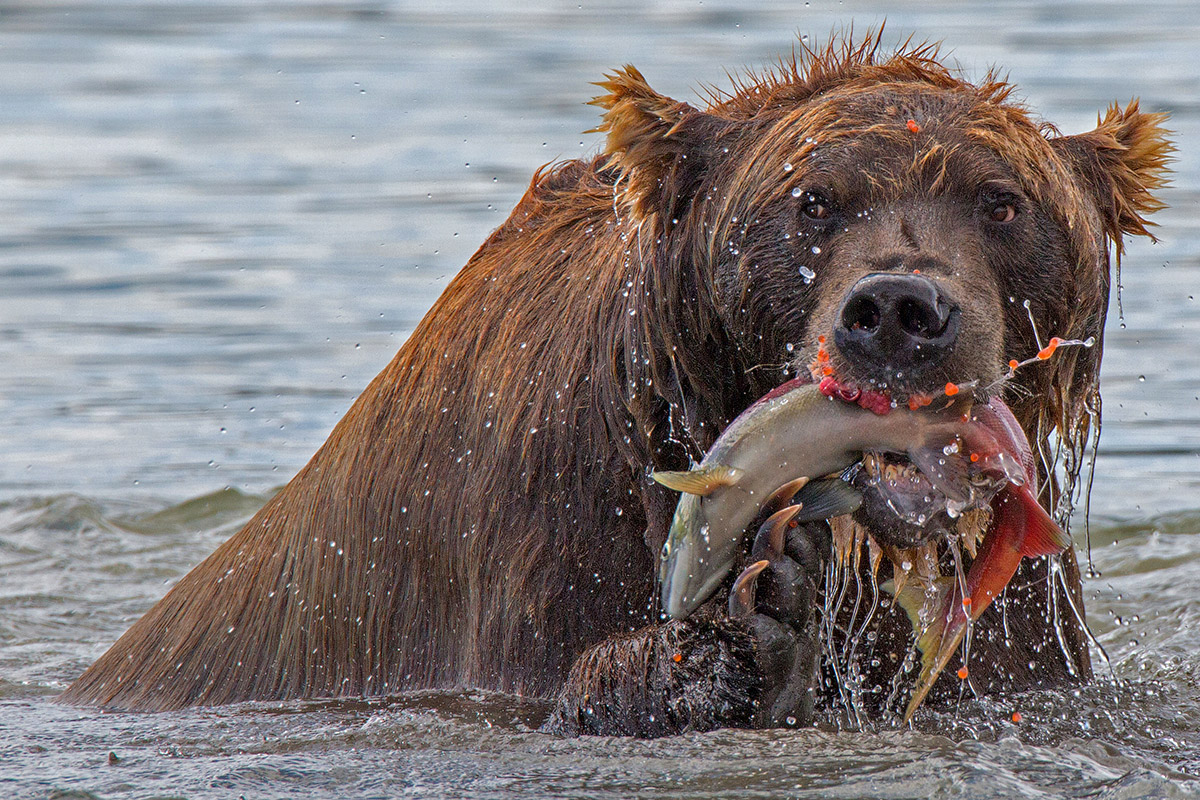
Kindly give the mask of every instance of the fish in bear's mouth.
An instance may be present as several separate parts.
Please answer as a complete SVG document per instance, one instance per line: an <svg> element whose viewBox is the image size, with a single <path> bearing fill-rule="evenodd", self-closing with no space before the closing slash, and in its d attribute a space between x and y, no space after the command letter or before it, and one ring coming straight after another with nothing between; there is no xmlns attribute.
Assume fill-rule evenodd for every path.
<svg viewBox="0 0 1200 800"><path fill-rule="evenodd" d="M836 563L868 546L872 572L886 554L895 569L887 589L910 615L923 665L904 717L911 718L968 629L1012 579L1022 558L1056 554L1071 546L1069 538L1038 503L1033 454L1025 434L1009 409L998 397L977 402L974 383L947 384L938 398L911 395L906 408L863 392L849 391L826 370L819 385L799 377L765 394L728 425L699 464L684 472L654 472L654 480L682 493L663 552L660 576L664 611L682 620L710 596L737 562L746 528L757 513L774 511L760 530L769 551L781 556L785 525L830 518ZM752 585L771 560L759 560L747 566L734 582L734 596L752 596ZM944 540L954 558L956 576L941 576L939 546ZM971 555L969 570L964 575L959 550ZM851 513L864 513L867 526L849 521Z"/></svg>

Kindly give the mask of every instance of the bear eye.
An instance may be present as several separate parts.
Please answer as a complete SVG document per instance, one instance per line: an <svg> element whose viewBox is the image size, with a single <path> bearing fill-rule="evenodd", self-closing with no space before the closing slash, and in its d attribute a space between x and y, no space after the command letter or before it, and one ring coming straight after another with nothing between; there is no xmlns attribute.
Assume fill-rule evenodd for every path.
<svg viewBox="0 0 1200 800"><path fill-rule="evenodd" d="M989 213L990 219L994 222L1003 224L1012 222L1015 218L1017 214L1016 206L1012 203L1006 202L1001 202L993 204Z"/></svg>
<svg viewBox="0 0 1200 800"><path fill-rule="evenodd" d="M826 200L821 196L811 193L807 193L803 195L804 200L801 208L801 212L805 218L814 221L825 221L830 215L830 209Z"/></svg>
<svg viewBox="0 0 1200 800"><path fill-rule="evenodd" d="M1003 225L1013 222L1017 217L1020 207L1019 197L1011 191L999 187L984 192L981 198L981 210L987 219L993 223Z"/></svg>

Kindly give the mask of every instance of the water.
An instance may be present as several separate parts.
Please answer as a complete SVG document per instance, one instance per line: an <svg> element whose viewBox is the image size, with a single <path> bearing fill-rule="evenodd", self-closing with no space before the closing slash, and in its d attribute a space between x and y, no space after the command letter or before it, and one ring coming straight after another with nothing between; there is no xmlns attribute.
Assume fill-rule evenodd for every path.
<svg viewBox="0 0 1200 800"><path fill-rule="evenodd" d="M0 465L0 796L11 797L566 797L1200 797L1200 440L1200 169L1194 144L1200 126L1199 23L1190 2L833 2L728 2L440 4L154 3L75 2L4 7L0 17ZM877 24L886 14L890 37L944 38L958 63L978 78L992 63L1006 68L1030 104L1069 133L1089 129L1106 103L1140 94L1147 108L1170 111L1181 148L1156 243L1132 242L1124 262L1123 320L1110 318L1104 372L1106 422L1093 499L1091 554L1098 576L1085 582L1092 626L1113 663L1091 687L971 702L921 721L916 730L719 732L658 741L558 740L534 732L546 708L502 697L432 693L383 702L258 704L157 715L114 714L50 705L50 700L179 577L233 531L306 461L371 377L384 366L453 273L512 206L541 162L594 151L596 110L585 105L603 71L631 61L664 93L695 100L694 87L786 52L796 32L820 41L836 26Z"/></svg>

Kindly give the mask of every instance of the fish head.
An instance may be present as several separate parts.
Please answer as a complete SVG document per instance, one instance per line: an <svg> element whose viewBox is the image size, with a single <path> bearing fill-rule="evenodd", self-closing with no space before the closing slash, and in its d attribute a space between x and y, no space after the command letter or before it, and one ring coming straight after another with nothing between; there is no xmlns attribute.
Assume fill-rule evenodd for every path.
<svg viewBox="0 0 1200 800"><path fill-rule="evenodd" d="M705 515L702 496L686 492L681 495L660 559L659 576L661 606L666 614L673 619L685 619L712 594L731 568L736 557L737 542L712 538Z"/></svg>

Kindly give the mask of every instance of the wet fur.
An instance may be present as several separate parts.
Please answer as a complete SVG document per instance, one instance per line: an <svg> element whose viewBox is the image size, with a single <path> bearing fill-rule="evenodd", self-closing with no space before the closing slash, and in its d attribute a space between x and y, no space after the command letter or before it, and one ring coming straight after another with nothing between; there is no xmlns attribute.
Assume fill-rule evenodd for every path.
<svg viewBox="0 0 1200 800"><path fill-rule="evenodd" d="M749 627L714 617L660 625L653 576L676 496L648 479L649 469L685 469L739 411L814 355L813 327L837 292L838 265L813 262L820 278L809 288L795 277L798 241L781 244L796 224L792 190L821 159L819 147L841 136L847 148L863 147L862 129L909 144L911 137L887 107L985 147L1017 177L1036 207L1043 257L1024 262L987 289L994 306L982 319L999 337L989 346L1004 358L1035 349L1024 308L1003 302L1009 294L1031 298L1041 333L1100 338L1109 294L1109 254L1126 234L1144 234L1169 151L1158 116L1114 106L1091 133L1063 138L1008 100L1012 87L992 75L974 86L940 64L934 47L909 47L881 56L878 36L802 54L769 73L745 76L701 110L656 94L633 67L616 72L603 85L605 154L543 168L509 218L455 277L390 365L370 384L310 463L240 531L179 582L63 695L63 701L133 709L167 709L252 699L378 695L429 687L478 687L558 699L555 724L563 731L651 734L751 723L763 684ZM976 637L996 675L972 664L982 690L1087 675L1087 650L1074 617L1064 617L1068 657L1044 620L1049 585L1043 564L1026 563L1007 595L1009 644ZM1068 445L1084 442L1099 411L1097 345L1020 374L1007 393L1034 446L1044 448L1053 428ZM975 174L942 146L915 155L906 169L867 175L868 184L887 196L937 197L945 181ZM903 614L886 615L877 644L886 671L908 647ZM1063 560L1068 587L1082 610L1078 570L1070 553ZM1070 491L1081 464L1067 461L1068 485L1050 491ZM996 631L998 607L984 619Z"/></svg>

